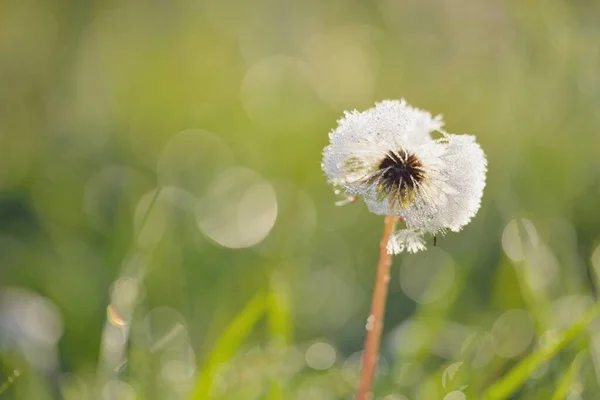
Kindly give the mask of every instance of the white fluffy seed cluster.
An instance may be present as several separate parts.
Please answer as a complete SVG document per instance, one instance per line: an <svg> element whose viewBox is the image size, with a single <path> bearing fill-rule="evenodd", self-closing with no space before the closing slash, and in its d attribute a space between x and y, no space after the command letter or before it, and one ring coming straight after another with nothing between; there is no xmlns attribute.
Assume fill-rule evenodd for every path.
<svg viewBox="0 0 600 400"><path fill-rule="evenodd" d="M461 230L474 216L478 210L485 185L487 162L485 155L473 136L449 134L442 129L443 123L440 116L434 117L428 112L411 107L403 100L386 100L376 104L374 108L361 112L356 111L346 112L330 135L330 143L324 150L322 167L332 186L352 197L357 196L363 198L371 212L382 215L395 215L405 220L406 228L395 232L388 245L388 252L395 254L404 251L413 253L425 249L423 235L428 234L436 235ZM431 132L439 132L439 138L432 138Z"/></svg>

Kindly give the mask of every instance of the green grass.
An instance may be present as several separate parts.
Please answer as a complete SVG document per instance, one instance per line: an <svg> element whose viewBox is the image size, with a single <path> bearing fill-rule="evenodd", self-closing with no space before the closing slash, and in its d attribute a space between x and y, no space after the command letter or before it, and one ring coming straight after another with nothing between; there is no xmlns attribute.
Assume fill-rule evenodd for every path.
<svg viewBox="0 0 600 400"><path fill-rule="evenodd" d="M596 304L594 307L587 311L585 315L571 327L560 334L548 345L540 348L530 354L522 360L505 375L488 388L484 393L482 398L488 400L503 400L508 398L539 368L551 360L558 353L581 335L588 327L600 314L600 304ZM554 398L564 398L564 395L568 394L569 385L580 364L580 361L573 361L565 378L557 387Z"/></svg>
<svg viewBox="0 0 600 400"><path fill-rule="evenodd" d="M360 201L340 208L319 167L327 136L345 109L365 109L378 100L404 98L411 104L443 115L447 132L474 134L489 158L488 180L479 214L463 231L439 237L426 254L396 256L392 268L381 364L375 387L375 400L436 400L460 390L470 399L555 400L576 397L593 400L598 392L598 324L594 321L600 266L599 160L600 156L600 55L600 2L566 0L485 2L311 1L202 1L155 2L10 0L0 2L0 384L0 400L41 399L90 400L99 398L253 400L346 400L353 396L371 294L382 217L371 214ZM119 301L136 311L123 324L107 325L112 336L102 343L107 307L122 271L139 271L144 270L138 288L125 285ZM315 343L325 354L306 354ZM22 375L11 383L8 379L16 368Z"/></svg>
<svg viewBox="0 0 600 400"><path fill-rule="evenodd" d="M267 311L267 296L263 293L257 293L231 322L227 327L216 343L213 345L212 350L206 362L199 372L199 377L194 384L190 397L191 400L202 400L210 398L210 395L214 380L219 368L229 363L239 349L244 343L245 338L249 335L255 326Z"/></svg>

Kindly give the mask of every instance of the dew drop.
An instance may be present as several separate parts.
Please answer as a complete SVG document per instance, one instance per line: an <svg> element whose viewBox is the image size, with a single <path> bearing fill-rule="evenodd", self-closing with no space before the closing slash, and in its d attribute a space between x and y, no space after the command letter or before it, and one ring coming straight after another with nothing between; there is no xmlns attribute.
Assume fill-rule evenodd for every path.
<svg viewBox="0 0 600 400"><path fill-rule="evenodd" d="M373 315L371 315L367 318L366 329L367 331L371 331L374 328L375 318Z"/></svg>

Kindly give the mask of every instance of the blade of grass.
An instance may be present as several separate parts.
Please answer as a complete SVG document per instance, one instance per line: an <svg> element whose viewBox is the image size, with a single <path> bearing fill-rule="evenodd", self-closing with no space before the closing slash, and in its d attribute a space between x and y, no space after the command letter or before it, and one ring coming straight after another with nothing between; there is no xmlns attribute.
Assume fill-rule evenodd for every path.
<svg viewBox="0 0 600 400"><path fill-rule="evenodd" d="M279 356L292 341L293 327L291 312L289 290L284 281L274 277L271 281L271 289L268 298L268 316L271 345L273 349ZM274 376L271 380L269 398L271 400L282 400L284 396L284 383L282 377L278 376Z"/></svg>
<svg viewBox="0 0 600 400"><path fill-rule="evenodd" d="M271 285L271 290L268 297L268 317L270 334L272 343L279 346L283 345L286 346L293 340L293 326L291 312L289 288L282 280L278 280L273 279Z"/></svg>
<svg viewBox="0 0 600 400"><path fill-rule="evenodd" d="M550 360L559 352L578 337L594 319L600 315L600 303L597 303L587 311L581 319L563 332L559 336L553 343L534 352L521 361L502 378L498 381L490 386L481 398L487 400L502 400L507 398L524 383L533 372L542 365Z"/></svg>
<svg viewBox="0 0 600 400"><path fill-rule="evenodd" d="M131 301L127 307L123 307L119 310L114 308L111 294L110 302L107 307L107 316L104 325L100 348L100 353L97 370L97 384L98 388L102 387L113 375L116 372L122 371L129 361L126 354L129 341L130 329L125 329L123 325L119 324L115 325L110 318L115 316L124 321L129 321L134 314L137 306L137 301ZM142 262L131 262L123 261L120 271L114 282L123 277L127 276L134 279L136 283L141 282L144 278L146 271L147 259L149 259L153 249L147 249L143 257L137 254L140 250L139 242L163 191L163 187L159 186L155 190L145 211L138 229L133 240L132 249L135 250L131 253L137 255ZM109 344L108 340L113 330L119 330L124 337L118 346Z"/></svg>
<svg viewBox="0 0 600 400"><path fill-rule="evenodd" d="M567 397L579 372L581 364L585 354L584 352L580 352L575 358L567 371L564 375L556 389L552 397L552 400L565 400Z"/></svg>
<svg viewBox="0 0 600 400"><path fill-rule="evenodd" d="M190 400L203 400L208 399L217 372L220 365L230 361L258 321L263 317L266 311L266 302L267 298L265 294L261 292L256 294L249 302L231 322L227 327L224 332L215 345L212 352L206 361L191 391Z"/></svg>

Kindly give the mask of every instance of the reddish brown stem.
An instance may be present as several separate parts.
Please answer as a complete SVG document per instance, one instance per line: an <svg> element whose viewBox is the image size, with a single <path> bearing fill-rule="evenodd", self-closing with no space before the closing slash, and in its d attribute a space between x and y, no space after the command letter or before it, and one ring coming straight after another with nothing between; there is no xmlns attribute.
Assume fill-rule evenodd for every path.
<svg viewBox="0 0 600 400"><path fill-rule="evenodd" d="M382 331L388 287L390 276L391 256L387 251L387 244L397 221L397 217L393 216L385 216L384 230L380 243L380 252L375 285L372 299L371 312L367 320L367 335L365 341L361 373L358 391L355 400L370 400L372 397L372 383L378 357Z"/></svg>

